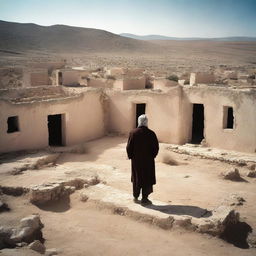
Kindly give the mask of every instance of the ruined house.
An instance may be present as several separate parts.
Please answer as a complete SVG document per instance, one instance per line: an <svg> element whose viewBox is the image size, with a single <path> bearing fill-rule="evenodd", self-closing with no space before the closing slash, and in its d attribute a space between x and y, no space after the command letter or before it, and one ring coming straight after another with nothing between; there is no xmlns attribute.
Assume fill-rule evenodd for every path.
<svg viewBox="0 0 256 256"><path fill-rule="evenodd" d="M126 79L125 85L118 88L106 86L106 88L94 88L94 86L87 86L75 93L71 88L62 86L66 81L77 82L79 78L77 71L67 72L63 70L57 72L57 85L18 89L0 89L0 152L6 152L29 149L37 149L52 146L67 146L81 143L101 137L109 133L114 133L127 135L129 131L137 125L136 121L138 116L146 112L149 118L149 127L155 131L160 142L179 144L191 143L199 144L203 141L206 146L232 150L255 153L256 147L256 110L255 106L256 94L255 88L234 89L221 86L208 86L204 84L193 86L189 85L169 84L162 81L156 83L156 88L150 89L145 89L145 83L135 82L132 78L141 77L141 73L129 75L119 74ZM114 82L121 80L117 77ZM162 89L158 88L160 83ZM59 72L63 73L59 77ZM163 88L166 83L167 87Z"/></svg>

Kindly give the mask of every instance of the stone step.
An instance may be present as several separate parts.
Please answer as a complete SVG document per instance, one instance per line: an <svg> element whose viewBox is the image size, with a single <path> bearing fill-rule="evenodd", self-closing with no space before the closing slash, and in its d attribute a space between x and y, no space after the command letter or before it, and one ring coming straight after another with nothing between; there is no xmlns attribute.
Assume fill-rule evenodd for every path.
<svg viewBox="0 0 256 256"><path fill-rule="evenodd" d="M256 163L256 156L254 153L250 153L240 152L228 150L213 148L207 147L200 145L190 144L180 145L170 144L166 144L166 149L176 153L185 154L193 156L198 156L202 158L214 160L218 160L220 161L238 165L241 166L247 165L254 164Z"/></svg>
<svg viewBox="0 0 256 256"><path fill-rule="evenodd" d="M234 223L239 221L239 214L237 213L228 206L222 205L211 211L194 206L178 205L172 205L162 202L154 200L152 205L143 206L140 204L133 203L133 197L128 193L104 184L99 184L83 189L80 193L81 200L88 197L88 200L95 201L105 208L111 209L113 213L130 217L136 220L152 224L164 229L171 229L177 227L181 227L186 229L209 234L216 236L221 234L225 228L225 224L229 223L230 218Z"/></svg>

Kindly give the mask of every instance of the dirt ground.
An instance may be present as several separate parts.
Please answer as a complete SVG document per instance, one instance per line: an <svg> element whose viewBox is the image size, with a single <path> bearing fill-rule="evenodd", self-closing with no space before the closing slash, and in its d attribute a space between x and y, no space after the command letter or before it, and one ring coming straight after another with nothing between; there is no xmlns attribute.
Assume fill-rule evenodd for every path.
<svg viewBox="0 0 256 256"><path fill-rule="evenodd" d="M156 40L150 42L159 47L159 51L152 51L145 53L134 51L124 52L116 50L115 52L97 51L84 51L75 53L67 52L58 53L47 51L22 51L17 54L5 53L0 51L0 67L15 66L25 67L30 63L51 62L65 58L67 66L82 66L88 69L95 69L101 67L111 68L116 67L141 68L153 73L156 76L167 76L173 73L179 75L189 72L206 71L218 71L219 69L232 70L237 70L242 72L246 72L250 70L255 70L256 66L256 42L229 42L197 41L174 41Z"/></svg>
<svg viewBox="0 0 256 256"><path fill-rule="evenodd" d="M2 200L9 204L11 211L0 214L0 225L16 225L20 219L33 213L39 213L44 226L43 235L46 240L45 244L47 248L56 248L61 251L60 255L179 255L256 255L255 248L241 249L217 238L188 231L180 228L167 231L151 225L130 219L129 217L116 215L109 209L104 208L101 202L82 202L79 198L79 189L71 195L70 200L65 200L39 208L29 202L28 195L17 197L2 195ZM171 152L168 153L170 158L175 160L176 165L170 165L163 163L163 155L168 144L161 144L159 155L156 160L156 167L157 183L154 187L154 192L150 197L151 201L158 200L170 205L187 206L195 206L211 211L226 201L233 200L232 195L244 198L245 202L241 205L234 205L233 208L240 213L241 219L251 226L255 233L256 223L255 189L256 179L246 177L247 167L238 167L245 182L236 182L225 180L219 175L235 166L229 164ZM130 170L130 162L126 156L125 148L127 138L121 137L104 137L104 138L86 143L86 154L62 153L54 166L44 167L38 170L28 170L18 175L12 175L2 172L0 176L0 186L22 186L27 187L47 182L51 182L73 177L86 177L96 175L107 185L125 192L131 193Z"/></svg>

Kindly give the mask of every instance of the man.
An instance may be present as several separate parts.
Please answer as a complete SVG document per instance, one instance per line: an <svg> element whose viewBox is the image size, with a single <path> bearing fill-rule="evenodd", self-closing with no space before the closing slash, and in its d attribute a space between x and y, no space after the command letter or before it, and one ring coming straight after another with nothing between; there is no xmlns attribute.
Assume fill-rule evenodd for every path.
<svg viewBox="0 0 256 256"><path fill-rule="evenodd" d="M148 128L148 120L145 114L138 117L138 127L130 132L130 133L126 149L127 151L128 158L131 159L132 167L131 180L133 184L133 190L134 202L138 203L138 198L142 189L142 197L141 204L145 205L153 203L148 199L148 195L153 192L153 185L156 184L155 171L155 165L154 158L158 155L159 146L157 138L154 132Z"/></svg>

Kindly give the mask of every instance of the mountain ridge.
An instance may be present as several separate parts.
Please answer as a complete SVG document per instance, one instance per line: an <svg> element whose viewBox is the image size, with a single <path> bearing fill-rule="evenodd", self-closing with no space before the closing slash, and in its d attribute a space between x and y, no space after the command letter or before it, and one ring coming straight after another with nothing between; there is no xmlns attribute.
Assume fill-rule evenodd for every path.
<svg viewBox="0 0 256 256"><path fill-rule="evenodd" d="M128 33L122 33L118 35L125 37L140 40L146 40L144 41L153 40L170 40L187 41L191 40L194 41L198 40L209 41L231 41L229 42L236 41L256 41L256 37L239 36L221 37L206 38L202 37L184 37L186 38L180 37L172 37L160 35L154 35L156 34L148 35L139 35Z"/></svg>

